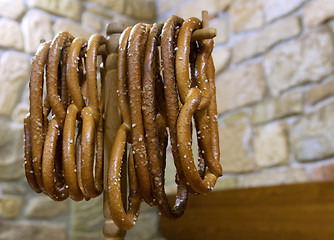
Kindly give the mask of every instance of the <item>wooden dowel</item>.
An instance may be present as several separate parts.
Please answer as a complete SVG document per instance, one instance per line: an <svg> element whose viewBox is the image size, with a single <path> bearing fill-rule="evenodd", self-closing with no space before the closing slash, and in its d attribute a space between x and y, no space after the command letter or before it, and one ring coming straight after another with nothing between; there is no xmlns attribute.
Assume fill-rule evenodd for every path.
<svg viewBox="0 0 334 240"><path fill-rule="evenodd" d="M209 27L209 18L208 11L204 10L203 12L202 10L202 28L194 31L191 39L192 41L196 41L201 40L214 38L216 35L216 29L214 28Z"/></svg>
<svg viewBox="0 0 334 240"><path fill-rule="evenodd" d="M118 107L117 98L117 63L118 41L120 34L124 28L122 24L118 24L112 23L107 26L107 34L108 36L105 49L108 55L106 62L105 87L105 117L104 144L104 150L105 148L104 157L104 187L103 212L105 220L103 228L103 233L106 240L123 240L125 236L126 232L121 230L116 226L111 218L108 203L106 191L107 183L107 175L109 159L112 146L118 129L121 124L121 118ZM125 191L123 188L122 194L126 195L126 176L121 178L124 179L125 177L125 184L122 185L125 186Z"/></svg>

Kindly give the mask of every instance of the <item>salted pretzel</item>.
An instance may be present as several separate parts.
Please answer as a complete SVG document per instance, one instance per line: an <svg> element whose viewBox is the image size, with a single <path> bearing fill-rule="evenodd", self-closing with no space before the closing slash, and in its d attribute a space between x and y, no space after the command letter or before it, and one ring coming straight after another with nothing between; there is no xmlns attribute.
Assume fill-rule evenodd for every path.
<svg viewBox="0 0 334 240"><path fill-rule="evenodd" d="M179 89L180 97L184 104L177 121L177 136L181 158L181 164L186 178L190 186L198 193L206 193L212 189L218 177L222 176L222 170L218 159L214 158L211 145L211 140L208 115L206 110L212 99L212 90L206 75L206 71L208 70L207 63L212 51L213 44L212 40L203 40L199 42L200 48L196 61L196 72L197 70L196 82L198 87L191 87L188 68L189 50L186 46L190 44L191 39L191 35L194 30L199 28L201 23L199 19L195 18L191 18L184 22L180 29L178 40L176 56L176 70L177 82ZM191 122L192 116L195 116L195 121L199 143L199 147L202 151L200 153L209 169L205 174L204 179L202 179L195 166L191 146Z"/></svg>
<svg viewBox="0 0 334 240"><path fill-rule="evenodd" d="M47 60L49 49L51 42L46 42L41 44L37 51L32 63L32 67L29 86L30 86L30 115L25 120L25 132L26 152L31 147L31 158L27 153L25 158L26 176L28 182L36 192L40 192L44 190L41 170L42 166L42 159L43 147L47 125L47 120L48 110L45 106L48 102L46 96L43 103L43 92L44 74L44 70ZM35 183L36 180L37 186Z"/></svg>
<svg viewBox="0 0 334 240"><path fill-rule="evenodd" d="M145 140L147 148L147 156L149 162L153 193L155 201L159 208L160 213L164 216L170 218L176 218L182 215L184 210L187 194L184 180L183 183L183 190L178 192L177 199L177 203L174 208L170 207L164 188L164 177L167 137L167 132L166 128L167 122L167 117L169 108L161 110L162 106L170 104L164 98L163 85L159 87L160 79L159 54L158 47L160 40L160 35L164 24L154 24L151 30L148 38L145 56L143 84L143 108L142 106L143 111L145 130ZM171 68L168 65L164 67ZM167 114L166 114L162 111L167 111ZM161 44L163 43L161 39ZM175 109L177 111L178 107Z"/></svg>
<svg viewBox="0 0 334 240"><path fill-rule="evenodd" d="M128 209L126 213L123 205L121 191L121 169L123 156L126 155L126 143L131 130L131 122L129 104L129 100L127 96L127 51L128 39L132 28L129 27L123 31L119 40L118 57L118 101L121 113L123 118L123 122L117 133L112 149L109 161L107 188L108 204L112 218L115 223L120 229L127 230L133 227L138 217L141 201L141 196L139 192L137 178L134 163L132 149L129 150L128 165L129 185L130 191Z"/></svg>
<svg viewBox="0 0 334 240"><path fill-rule="evenodd" d="M146 25L142 23L137 23L132 29L129 36L128 49L128 87L130 107L130 112L132 125L132 146L134 157L134 161L136 169L139 186L144 201L150 205L153 205L153 199L151 187L152 186L151 181L144 138L145 137L142 116L142 101L141 97L142 75L143 74L141 62L146 41L148 33L148 30Z"/></svg>
<svg viewBox="0 0 334 240"><path fill-rule="evenodd" d="M105 37L100 34L95 34L90 37L88 42L86 62L87 94L88 100L87 98L88 105L81 110L81 116L83 121L82 125L81 148L81 171L82 183L86 193L90 197L96 197L100 195L103 189L103 119L99 107L96 71L98 51L99 46L105 43ZM96 155L95 168L95 179L93 173L94 157ZM95 155L94 152L95 145L98 150Z"/></svg>

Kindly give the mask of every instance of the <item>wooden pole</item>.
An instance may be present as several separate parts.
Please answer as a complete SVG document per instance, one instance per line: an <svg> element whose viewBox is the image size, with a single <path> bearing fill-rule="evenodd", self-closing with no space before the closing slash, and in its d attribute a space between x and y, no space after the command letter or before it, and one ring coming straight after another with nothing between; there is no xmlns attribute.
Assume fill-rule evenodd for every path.
<svg viewBox="0 0 334 240"><path fill-rule="evenodd" d="M104 150L104 178L103 211L105 220L103 228L103 233L106 240L123 240L127 232L121 230L116 226L111 218L108 204L106 191L107 183L107 173L110 154L113 143L118 129L121 124L121 116L119 112L117 98L117 61L118 43L120 35L124 28L123 24L111 23L107 27L107 34L106 51L108 55L106 62L105 86L103 91L105 95L104 116ZM127 190L126 189L127 180L126 171L123 171L122 182L122 191L123 199L126 199Z"/></svg>

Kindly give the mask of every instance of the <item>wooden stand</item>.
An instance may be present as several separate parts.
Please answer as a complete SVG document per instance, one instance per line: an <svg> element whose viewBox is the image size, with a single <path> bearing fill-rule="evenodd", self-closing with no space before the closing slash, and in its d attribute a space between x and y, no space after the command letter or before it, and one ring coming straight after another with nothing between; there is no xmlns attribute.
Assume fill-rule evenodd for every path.
<svg viewBox="0 0 334 240"><path fill-rule="evenodd" d="M119 37L124 29L123 24L111 23L107 27L106 34L107 32L107 41L105 50L108 56L106 62L106 72L104 81L105 85L103 90L105 99L104 114L105 119L104 130L104 188L103 212L105 220L103 228L103 233L106 240L123 240L127 232L121 230L116 226L111 218L108 205L107 194L105 194L107 183L107 175L109 159L113 143L117 132L122 122L118 107L117 94L117 57ZM202 11L203 28L195 31L192 37L192 41L212 38L216 36L216 29L209 27L208 20L209 20L207 11ZM126 206L127 190L127 184L126 161L123 161L122 174L121 181L123 201L124 206ZM104 49L100 50L104 52Z"/></svg>
<svg viewBox="0 0 334 240"><path fill-rule="evenodd" d="M120 35L124 28L122 24L112 23L107 26L107 36L106 51L108 55L106 62L106 69L104 93L105 95L105 103L104 110L105 108L104 143L104 179L103 212L105 220L103 228L103 233L106 240L120 240L124 239L126 232L121 230L116 226L111 218L109 210L106 191L107 181L107 175L109 159L112 147L117 131L121 124L121 116L118 109L117 92L117 62L118 42ZM122 178L123 184L122 194L124 195L122 199L126 199L126 174L123 174Z"/></svg>

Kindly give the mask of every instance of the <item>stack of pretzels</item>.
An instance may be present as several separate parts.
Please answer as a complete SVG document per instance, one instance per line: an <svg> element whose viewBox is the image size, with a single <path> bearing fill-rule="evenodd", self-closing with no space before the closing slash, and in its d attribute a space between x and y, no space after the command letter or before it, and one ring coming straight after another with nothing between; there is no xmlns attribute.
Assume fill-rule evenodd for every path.
<svg viewBox="0 0 334 240"><path fill-rule="evenodd" d="M65 200L69 195L74 201L87 200L99 196L103 189L103 98L99 98L98 85L102 85L103 90L103 81L98 84L97 71L98 50L99 46L105 43L105 36L98 34L92 35L88 42L85 38L75 38L67 32L61 32L52 41L41 44L33 61L30 80L30 112L24 119L25 145L25 172L27 180L33 190L38 193L43 192L54 200L59 201ZM100 74L103 75L103 66ZM95 173L92 172L95 164ZM102 55L102 62L105 60Z"/></svg>
<svg viewBox="0 0 334 240"><path fill-rule="evenodd" d="M137 221L142 200L151 205L157 205L162 216L174 219L179 217L184 213L189 193L206 193L212 190L218 177L222 175L220 160L214 65L211 54L213 47L213 39L195 40L193 32L202 28L202 22L197 18L190 18L186 20L173 15L165 23L153 24L139 23L124 30L119 40L117 69L118 79L117 93L119 107L123 121L117 133L112 149L109 162L106 191L111 216L117 226L123 230L129 230ZM69 195L74 201L88 200L99 195L103 189L103 84L105 77L105 69L100 66L100 74L97 70L97 57L100 53L102 66L106 61L106 54L101 49L107 40L100 34L93 35L88 42L82 38L74 38L68 33L59 33L52 42L43 43L37 53L32 65L30 84L30 114L25 119L25 165L27 181L36 192L43 192L56 201L65 200ZM175 206L170 206L164 188L165 182L166 148L170 142L176 170L177 192ZM124 209L121 188L121 170L126 165L128 169L129 187L128 210ZM196 128L198 147L198 168L192 152L192 127ZM42 87L46 81L46 90Z"/></svg>

